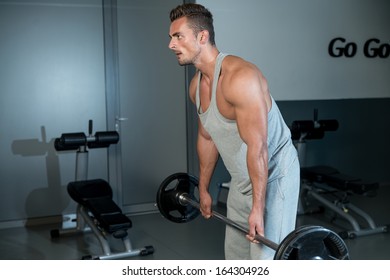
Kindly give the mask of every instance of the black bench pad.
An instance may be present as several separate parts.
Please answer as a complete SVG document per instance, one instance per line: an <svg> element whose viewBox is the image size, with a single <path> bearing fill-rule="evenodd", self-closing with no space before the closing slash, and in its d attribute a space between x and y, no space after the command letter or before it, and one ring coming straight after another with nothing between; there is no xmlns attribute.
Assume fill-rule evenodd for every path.
<svg viewBox="0 0 390 280"><path fill-rule="evenodd" d="M326 166L314 166L312 167L307 167L301 168L301 178L320 183L323 183L343 191L350 191L357 194L371 195L375 194L380 184L376 182L365 181L359 178L344 174L342 174L336 169L332 167Z"/></svg>
<svg viewBox="0 0 390 280"><path fill-rule="evenodd" d="M99 222L99 226L100 226L110 233L131 228L132 224L130 219L122 213L121 209L118 206L112 199L112 190L109 184L105 180L99 179L94 180L78 181L72 182L68 184L68 192L71 198L88 209Z"/></svg>

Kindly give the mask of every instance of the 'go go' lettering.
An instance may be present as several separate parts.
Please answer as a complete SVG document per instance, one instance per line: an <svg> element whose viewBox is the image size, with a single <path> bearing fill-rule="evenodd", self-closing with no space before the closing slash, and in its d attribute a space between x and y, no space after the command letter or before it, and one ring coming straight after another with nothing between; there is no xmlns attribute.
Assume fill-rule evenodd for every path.
<svg viewBox="0 0 390 280"><path fill-rule="evenodd" d="M338 37L331 40L328 47L328 52L330 56L335 57L346 57L350 58L356 56L358 49L358 45L353 42L347 42L343 37ZM371 38L366 41L363 47L363 53L365 57L370 58L388 58L390 54L390 43L382 43L379 39L375 38Z"/></svg>

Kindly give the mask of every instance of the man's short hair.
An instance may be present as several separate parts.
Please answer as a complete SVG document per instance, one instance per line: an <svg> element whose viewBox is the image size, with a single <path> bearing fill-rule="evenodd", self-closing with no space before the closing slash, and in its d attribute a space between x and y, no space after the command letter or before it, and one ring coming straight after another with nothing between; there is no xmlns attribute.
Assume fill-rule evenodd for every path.
<svg viewBox="0 0 390 280"><path fill-rule="evenodd" d="M209 41L211 45L215 45L215 35L213 23L213 16L210 11L203 6L199 4L188 3L186 4L182 4L171 10L170 14L170 18L171 22L183 17L187 17L189 26L192 29L195 35L204 30L207 30L209 34Z"/></svg>

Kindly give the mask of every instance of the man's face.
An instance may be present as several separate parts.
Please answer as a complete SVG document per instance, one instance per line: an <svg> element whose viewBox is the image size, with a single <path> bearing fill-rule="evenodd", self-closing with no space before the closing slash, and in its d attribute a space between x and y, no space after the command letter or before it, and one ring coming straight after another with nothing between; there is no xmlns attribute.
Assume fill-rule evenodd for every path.
<svg viewBox="0 0 390 280"><path fill-rule="evenodd" d="M200 45L198 41L198 36L195 36L193 31L188 27L187 22L187 18L183 17L176 20L171 23L170 28L169 34L170 38L169 48L175 53L179 64L183 66L184 65L194 64L196 61L200 53Z"/></svg>

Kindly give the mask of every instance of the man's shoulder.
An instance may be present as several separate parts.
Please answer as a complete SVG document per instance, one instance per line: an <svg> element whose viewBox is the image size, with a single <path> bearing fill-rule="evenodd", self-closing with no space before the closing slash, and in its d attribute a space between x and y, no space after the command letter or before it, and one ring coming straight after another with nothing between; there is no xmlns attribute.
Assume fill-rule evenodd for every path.
<svg viewBox="0 0 390 280"><path fill-rule="evenodd" d="M225 76L230 82L233 80L239 80L244 79L251 78L251 76L258 76L260 72L260 71L256 65L240 57L232 55L227 55L223 63L222 71Z"/></svg>

